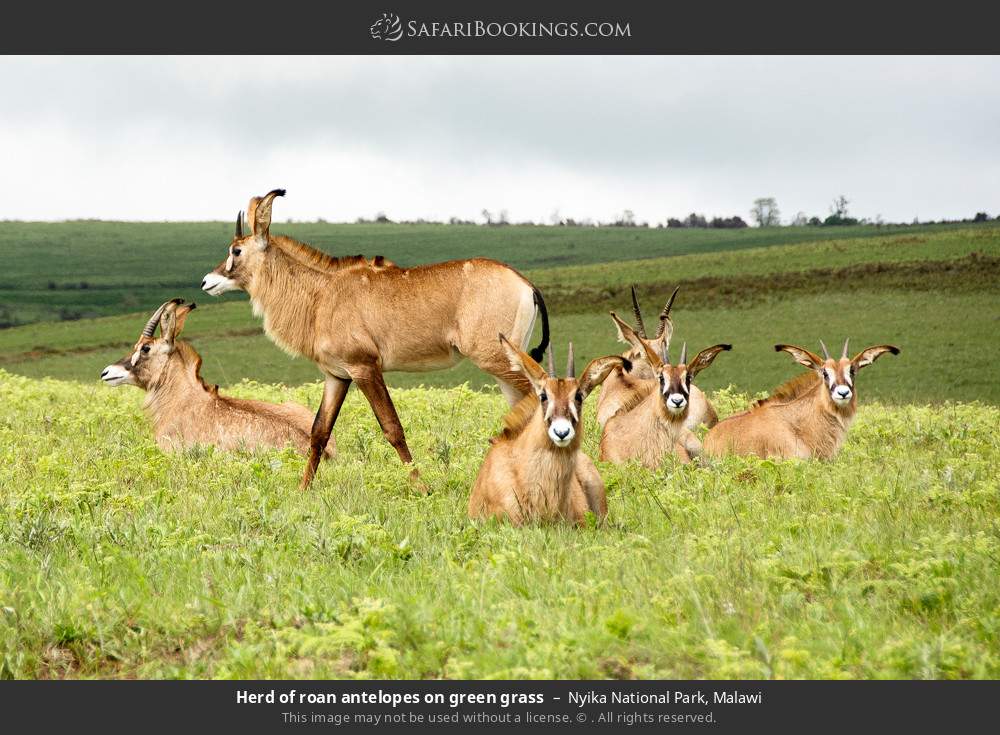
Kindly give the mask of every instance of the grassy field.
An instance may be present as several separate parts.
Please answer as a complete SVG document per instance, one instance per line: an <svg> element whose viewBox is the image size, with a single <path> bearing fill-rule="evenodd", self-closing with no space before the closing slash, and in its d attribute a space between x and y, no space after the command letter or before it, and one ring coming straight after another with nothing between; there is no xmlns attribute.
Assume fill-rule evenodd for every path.
<svg viewBox="0 0 1000 735"><path fill-rule="evenodd" d="M162 294L197 299L201 277L223 259L233 231L232 223L143 223L77 221L60 223L0 222L0 250L4 255L5 270L0 277L0 325L102 316L153 308L163 301ZM791 228L724 230L513 226L495 227L421 225L359 225L274 223L274 231L294 237L337 255L381 254L403 265L474 256L495 257L523 270L755 248L803 242L880 238L897 231L912 236L950 231L954 226Z"/></svg>
<svg viewBox="0 0 1000 735"><path fill-rule="evenodd" d="M340 455L323 466L311 492L295 490L303 460L290 451L227 456L204 449L170 457L157 450L133 392L0 373L0 668L4 677L423 677L994 678L1000 676L1000 568L998 407L979 404L889 406L865 401L841 455L833 463L733 459L711 466L665 464L659 471L599 465L609 490L610 526L603 530L471 524L463 511L489 436L499 427L504 404L497 394L464 389L400 390L395 394L422 474L434 493L415 495L359 394L350 394L336 431ZM244 383L235 392L270 399L312 399L317 385L284 388ZM726 392L712 396L724 415L744 405L748 396ZM586 407L586 451L597 453L592 398Z"/></svg>
<svg viewBox="0 0 1000 735"><path fill-rule="evenodd" d="M620 350L607 310L613 309L630 318L628 284L638 283L650 324L675 283L683 286L675 309L676 341L687 340L694 349L718 342L733 342L735 351L721 359L699 379L709 390L732 385L751 392L765 391L789 377L797 369L787 357L775 355L771 348L778 340L816 347L818 338L838 346L847 335L858 349L870 343L892 342L904 348L900 359L884 360L862 377L861 396L892 402L934 403L949 400L1000 402L1000 383L993 365L1000 363L1000 344L982 336L996 333L1000 317L996 288L1000 275L1000 226L970 228L940 228L920 234L878 235L660 258L526 271L547 296L557 352L564 355L567 341L573 340L581 360ZM0 368L30 376L95 381L104 366L120 358L134 342L148 314L134 314L69 322L48 322L0 331ZM202 353L206 380L226 386L244 379L293 385L317 379L316 369L310 362L290 359L265 338L243 294L218 300L199 294L200 309L189 319L185 334ZM389 384L397 387L470 385L477 388L492 381L466 362L450 370L423 374L390 374ZM947 376L928 382L927 359L947 359ZM158 291L157 304L175 291Z"/></svg>
<svg viewBox="0 0 1000 735"><path fill-rule="evenodd" d="M0 223L0 247L11 256L0 286L0 317L36 323L0 330L0 677L423 677L1000 678L1000 378L999 226L726 231L291 225L279 229L335 252L384 253L403 264L483 254L511 261L541 287L549 307L557 358L573 339L579 361L620 350L607 310L631 317L627 286L638 283L649 323L677 283L675 348L731 342L735 347L697 378L724 416L800 371L773 343L852 345L892 342L903 349L859 375L860 411L842 454L832 463L733 459L681 467L668 458L658 471L598 464L609 491L610 526L582 530L469 523L464 513L470 487L506 406L489 380L466 363L437 373L387 375L429 496L416 495L359 392L351 390L335 432L340 455L322 467L311 492L295 490L304 461L292 451L224 455L205 448L170 456L156 448L138 389L101 386L98 373L132 346L151 308L176 295L200 302L184 332L204 357L203 377L237 395L317 405L321 392L313 364L288 358L266 339L243 294L216 300L197 291L197 282L223 255L229 224ZM586 408L585 450L596 457L593 397Z"/></svg>

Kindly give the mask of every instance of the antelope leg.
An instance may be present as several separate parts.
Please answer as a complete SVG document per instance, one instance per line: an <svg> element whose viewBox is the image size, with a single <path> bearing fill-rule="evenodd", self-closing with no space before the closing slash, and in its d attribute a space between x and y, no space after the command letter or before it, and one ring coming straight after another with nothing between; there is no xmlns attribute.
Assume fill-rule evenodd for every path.
<svg viewBox="0 0 1000 735"><path fill-rule="evenodd" d="M385 437L396 450L402 462L408 464L412 462L412 457L407 445L402 425L385 384L382 372L377 366L367 366L356 371L352 371L352 376L371 406Z"/></svg>
<svg viewBox="0 0 1000 735"><path fill-rule="evenodd" d="M352 380L328 375L325 382L323 398L313 423L310 439L310 453L305 471L299 489L307 489L313 479L350 385Z"/></svg>

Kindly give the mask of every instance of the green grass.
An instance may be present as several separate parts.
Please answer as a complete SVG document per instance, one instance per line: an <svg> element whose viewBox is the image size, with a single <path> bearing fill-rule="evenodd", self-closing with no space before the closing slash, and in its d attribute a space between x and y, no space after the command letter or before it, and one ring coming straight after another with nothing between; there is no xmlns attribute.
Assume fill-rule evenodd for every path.
<svg viewBox="0 0 1000 735"><path fill-rule="evenodd" d="M711 390L732 384L748 392L768 391L800 369L786 356L773 352L775 342L791 342L817 349L819 338L836 350L847 335L856 349L888 341L903 348L900 357L886 357L859 376L860 400L874 399L895 403L936 403L953 400L1000 403L1000 385L995 367L1000 361L1000 343L981 336L995 334L1000 320L1000 306L992 292L915 292L894 290L882 293L864 292L801 296L739 308L696 309L679 305L676 312L675 356L686 339L693 351L722 341L734 344L733 352L725 354L698 378L699 384ZM103 367L127 354L145 320L144 315L81 322L77 325L51 324L0 332L0 368L35 377L50 376L96 384ZM318 379L318 369L308 360L288 358L262 334L230 336L260 327L245 302L201 307L188 319L185 334L204 357L203 374L208 382L226 385L248 379L293 385ZM609 316L600 313L555 316L552 321L556 355L565 356L567 342L573 339L579 364L596 356L622 351ZM466 361L449 370L426 373L390 373L386 379L394 387L469 385L476 387L492 384L492 380ZM71 351L67 353L26 356L36 343ZM315 406L320 394L311 395L307 405ZM618 312L628 315L630 310L623 303ZM15 359L1 357L9 350ZM118 341L118 347L100 347Z"/></svg>
<svg viewBox="0 0 1000 735"><path fill-rule="evenodd" d="M0 222L0 252L4 253L4 271L0 278L0 324L94 317L154 308L166 297L198 298L201 278L223 259L233 231L232 223L144 223L76 221L61 223ZM910 237L951 232L957 226L943 225L884 228L865 226L841 228L782 228L731 230L708 230L580 227L298 224L276 223L273 229L335 254L381 254L404 265L475 256L495 257L523 270L746 249L850 238L879 240L896 231Z"/></svg>
<svg viewBox="0 0 1000 735"><path fill-rule="evenodd" d="M988 225L976 227L939 227L902 234L854 237L670 257L526 271L547 295L557 353L572 339L582 360L620 350L606 312L612 309L629 316L628 284L638 283L650 324L675 283L683 286L675 311L676 341L688 340L694 348L725 340L736 348L701 378L709 389L733 384L754 393L768 390L788 377L795 367L770 350L775 341L796 342L815 347L818 339L837 344L847 335L860 350L862 343L893 342L905 350L900 360L885 360L864 375L863 395L889 402L938 402L949 400L1000 402L1000 386L995 368L1000 347L982 336L995 333L1000 315L995 295L1000 251L1000 227ZM132 346L147 314L138 313L69 322L47 322L0 331L0 368L30 376L95 381L102 367L120 358ZM232 294L217 300L197 293L201 307L189 321L185 334L202 353L206 380L226 386L245 379L293 385L316 379L316 368L306 360L292 360L265 339L242 294ZM466 362L450 370L419 374L390 374L387 379L393 387L487 385L492 381ZM303 238L352 231L368 237L401 231L397 226L304 226ZM519 233L560 238L576 228L459 228L485 238ZM928 381L927 357L947 358L947 380ZM436 231L451 248L451 227L412 227L416 242ZM664 232L683 245L715 233ZM196 225L150 225L153 231L187 232ZM618 230L581 229L591 237L612 237ZM176 293L159 289L156 302ZM799 231L774 230L789 239ZM830 230L804 230L825 235Z"/></svg>
<svg viewBox="0 0 1000 735"><path fill-rule="evenodd" d="M428 498L415 494L359 394L352 390L336 428L339 457L323 465L311 492L295 489L303 460L290 451L224 455L207 449L166 456L154 446L137 391L0 374L0 674L9 677L423 677L994 678L1000 676L1000 568L998 407L979 404L889 406L864 399L843 451L834 462L774 462L732 458L710 467L665 465L658 471L599 465L609 489L610 526L601 530L473 524L464 517L468 492L505 406L497 393L463 390L400 390L394 394L423 477L434 491ZM318 385L290 389L244 383L235 392L270 399L314 400ZM928 355L912 350L867 370L862 386ZM586 407L585 450L596 455L593 397ZM748 398L727 392L713 396L723 414L738 409ZM911 305L897 317L915 319Z"/></svg>
<svg viewBox="0 0 1000 735"><path fill-rule="evenodd" d="M678 257L665 257L645 259L627 259L593 265L557 267L531 272L532 279L546 293L550 290L597 289L634 284L682 283L708 277L723 279L727 277L766 276L778 273L799 273L823 269L839 269L860 265L955 260L976 253L994 256L1000 255L1000 226L988 225L983 226L941 229L892 235L868 233L864 238L845 234L840 237L753 248L737 252L721 249Z"/></svg>

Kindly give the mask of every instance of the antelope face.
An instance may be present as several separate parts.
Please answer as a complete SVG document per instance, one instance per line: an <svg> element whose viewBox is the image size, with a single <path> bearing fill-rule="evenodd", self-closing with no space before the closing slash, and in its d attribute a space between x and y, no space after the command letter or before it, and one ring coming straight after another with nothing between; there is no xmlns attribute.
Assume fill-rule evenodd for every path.
<svg viewBox="0 0 1000 735"><path fill-rule="evenodd" d="M112 387L128 384L147 390L158 383L164 374L174 347L175 339L182 329L187 316L196 306L195 304L183 305L183 299L175 299L161 305L147 322L139 339L130 353L117 362L107 366L101 373L101 380ZM158 326L162 334L158 339L154 336Z"/></svg>
<svg viewBox="0 0 1000 735"><path fill-rule="evenodd" d="M668 354L669 343L672 327L653 340L646 338L619 318L613 311L611 315L618 329L620 339L632 345L632 353L640 355L639 362L645 365L651 377L656 379L663 407L671 419L679 419L686 416L689 406L691 385L695 376L710 365L720 352L733 349L730 344L719 344L702 350L689 363L687 359L687 347L685 342L677 364L671 365ZM668 312L672 298L664 312ZM638 306L635 311L638 317Z"/></svg>
<svg viewBox="0 0 1000 735"><path fill-rule="evenodd" d="M887 352L893 354L899 354L899 348L892 345L878 345L867 348L852 358L847 358L848 352L849 340L845 340L841 356L838 360L831 357L824 343L819 341L824 354L823 358L803 348L784 344L775 345L775 350L788 352L798 362L804 366L815 371L822 379L828 395L833 405L841 410L853 409L856 404L856 394L855 381L858 370L871 364L879 357Z"/></svg>
<svg viewBox="0 0 1000 735"><path fill-rule="evenodd" d="M664 365L655 371L663 404L668 413L676 417L686 415L689 405L691 378L686 365L681 364L676 366Z"/></svg>
<svg viewBox="0 0 1000 735"><path fill-rule="evenodd" d="M244 234L243 212L238 213L234 236L228 250L227 258L204 277L201 285L202 289L211 295L218 296L229 291L240 290L246 291L252 283L254 275L264 262L265 254L269 244L269 228L271 220L271 209L274 198L285 194L284 190L276 189L261 197L253 197L248 204L247 213L247 223L251 232Z"/></svg>
<svg viewBox="0 0 1000 735"><path fill-rule="evenodd" d="M841 408L850 404L855 396L853 387L857 367L848 359L843 358L838 360L827 359L819 371L826 385L832 402Z"/></svg>
<svg viewBox="0 0 1000 735"><path fill-rule="evenodd" d="M113 387L127 384L146 389L156 382L166 365L171 349L163 340L142 336L130 353L117 362L107 366L100 375L104 383Z"/></svg>
<svg viewBox="0 0 1000 735"><path fill-rule="evenodd" d="M253 272L263 258L263 253L257 246L252 235L245 237L234 237L228 251L228 257L213 270L204 277L201 288L211 295L218 296L229 291L245 290L251 280Z"/></svg>
<svg viewBox="0 0 1000 735"><path fill-rule="evenodd" d="M603 381L617 367L630 367L626 360L618 356L600 357L590 362L578 380L575 376L573 349L570 343L567 372L569 377L560 379L555 376L551 347L549 351L549 368L548 372L527 354L513 345L501 334L499 339L507 355L512 370L523 373L530 383L538 399L540 413L546 429L546 436L554 446L561 449L579 446L580 434L578 430L582 416L583 403L592 390Z"/></svg>
<svg viewBox="0 0 1000 735"><path fill-rule="evenodd" d="M646 356L657 378L662 404L668 416L673 420L683 419L688 413L690 402L690 393L692 382L695 376L713 363L719 353L733 349L730 344L719 344L702 350L689 362L687 358L686 342L682 348L680 359L677 364L671 365L665 352L662 356L647 351Z"/></svg>
<svg viewBox="0 0 1000 735"><path fill-rule="evenodd" d="M554 445L561 448L568 447L577 435L577 426L581 417L584 397L575 379L553 379L545 380L541 387L536 389L544 422L547 427L547 435Z"/></svg>

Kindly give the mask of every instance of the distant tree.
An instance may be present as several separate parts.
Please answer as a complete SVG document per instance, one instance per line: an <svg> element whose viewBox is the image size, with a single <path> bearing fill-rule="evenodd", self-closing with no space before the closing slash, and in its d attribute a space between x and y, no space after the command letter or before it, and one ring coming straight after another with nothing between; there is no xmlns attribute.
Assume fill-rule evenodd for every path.
<svg viewBox="0 0 1000 735"><path fill-rule="evenodd" d="M792 220L790 224L793 226L797 226L799 227L808 225L808 217L803 211L799 211Z"/></svg>
<svg viewBox="0 0 1000 735"><path fill-rule="evenodd" d="M611 226L618 227L636 227L634 211L626 208L619 217L615 221L611 223Z"/></svg>
<svg viewBox="0 0 1000 735"><path fill-rule="evenodd" d="M770 197L755 199L752 208L750 212L752 220L756 223L758 227L770 227L780 225L780 212L775 198Z"/></svg>
<svg viewBox="0 0 1000 735"><path fill-rule="evenodd" d="M831 213L823 222L823 226L840 226L855 225L859 224L859 220L848 216L848 207L849 201L843 194L835 198L830 208Z"/></svg>
<svg viewBox="0 0 1000 735"><path fill-rule="evenodd" d="M694 213L689 214L685 220L685 226L693 228L708 228L708 223L704 215L701 215Z"/></svg>
<svg viewBox="0 0 1000 735"><path fill-rule="evenodd" d="M734 216L728 218L714 217L709 224L710 227L715 228L735 229L740 228L744 228L748 226L746 222L739 216Z"/></svg>
<svg viewBox="0 0 1000 735"><path fill-rule="evenodd" d="M984 212L977 212L972 222L985 222L989 220L988 213Z"/></svg>
<svg viewBox="0 0 1000 735"><path fill-rule="evenodd" d="M481 212L482 215L485 220L487 225L491 225L493 223L492 219L492 215L488 210L484 208Z"/></svg>
<svg viewBox="0 0 1000 735"><path fill-rule="evenodd" d="M502 209L499 214L497 223L495 224L502 225L509 225L509 215L507 209Z"/></svg>
<svg viewBox="0 0 1000 735"><path fill-rule="evenodd" d="M375 222L382 224L391 223L391 220L389 219L384 211L379 211L376 215Z"/></svg>
<svg viewBox="0 0 1000 735"><path fill-rule="evenodd" d="M667 228L682 228L686 225L680 220L672 217L667 219Z"/></svg>
<svg viewBox="0 0 1000 735"><path fill-rule="evenodd" d="M812 226L820 226L824 223L816 216L813 216L809 218L807 225Z"/></svg>

